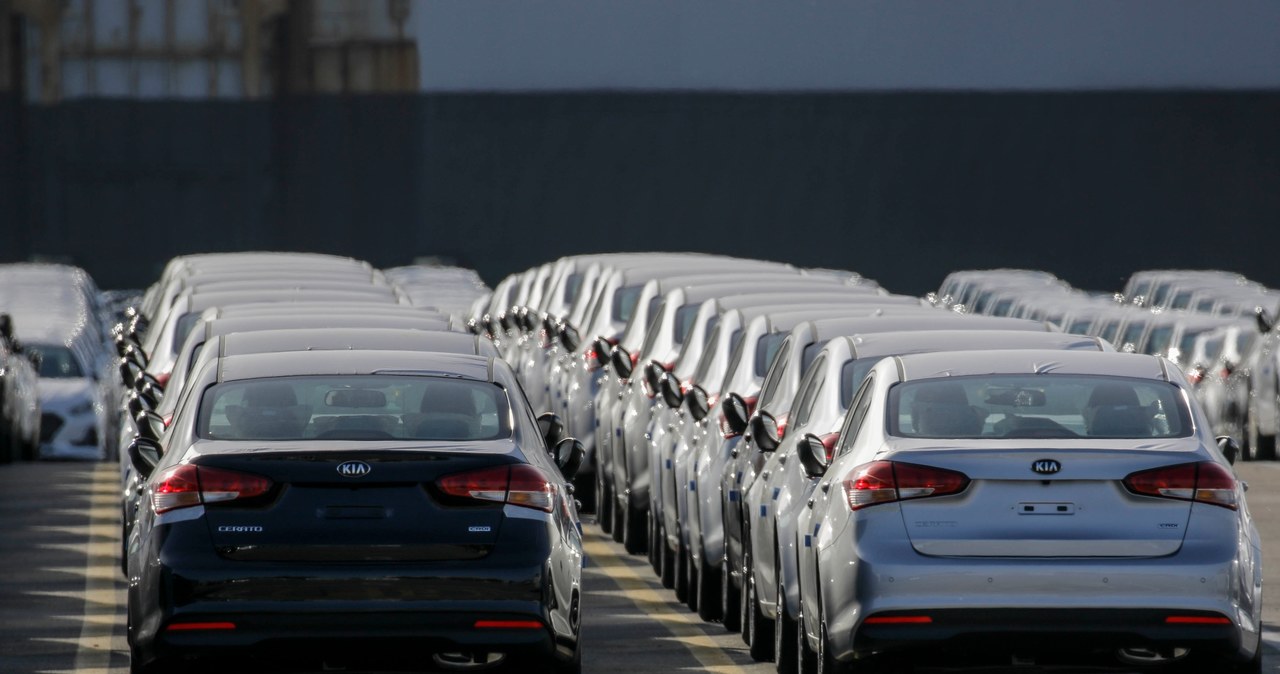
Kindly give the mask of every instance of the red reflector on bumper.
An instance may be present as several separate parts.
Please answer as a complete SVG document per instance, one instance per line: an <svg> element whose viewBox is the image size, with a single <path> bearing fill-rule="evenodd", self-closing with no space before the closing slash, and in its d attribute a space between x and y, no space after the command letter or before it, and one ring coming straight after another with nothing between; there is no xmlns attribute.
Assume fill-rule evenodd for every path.
<svg viewBox="0 0 1280 674"><path fill-rule="evenodd" d="M195 622L191 623L174 623L166 627L166 631L187 631L210 630L232 630L236 629L235 624L230 622Z"/></svg>
<svg viewBox="0 0 1280 674"><path fill-rule="evenodd" d="M1225 617L1203 616L1168 616L1166 619L1166 624L1202 624L1231 625L1231 620Z"/></svg>
<svg viewBox="0 0 1280 674"><path fill-rule="evenodd" d="M479 620L475 622L474 627L478 629L543 629L542 622L531 620Z"/></svg>
<svg viewBox="0 0 1280 674"><path fill-rule="evenodd" d="M932 618L928 616L873 616L865 619L864 624L928 624L932 623Z"/></svg>

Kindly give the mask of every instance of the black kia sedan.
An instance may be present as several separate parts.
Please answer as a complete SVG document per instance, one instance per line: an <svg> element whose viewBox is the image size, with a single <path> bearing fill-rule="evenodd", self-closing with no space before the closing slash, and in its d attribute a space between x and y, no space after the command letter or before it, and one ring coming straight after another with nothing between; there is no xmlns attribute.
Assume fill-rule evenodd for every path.
<svg viewBox="0 0 1280 674"><path fill-rule="evenodd" d="M158 443L139 438L129 449L131 459L148 482L128 543L128 633L134 674L188 671L201 662L219 672L264 667L461 669L507 660L531 671L580 671L581 526L567 485L581 458L581 444L557 437L558 423L535 417L510 368L500 359L475 355L371 350L297 352L228 356L206 362L190 379L172 422Z"/></svg>

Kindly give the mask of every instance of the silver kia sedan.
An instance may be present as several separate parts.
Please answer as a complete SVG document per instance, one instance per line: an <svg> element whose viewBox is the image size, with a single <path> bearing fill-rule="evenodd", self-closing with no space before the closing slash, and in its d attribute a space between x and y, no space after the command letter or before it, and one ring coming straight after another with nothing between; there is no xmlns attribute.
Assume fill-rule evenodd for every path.
<svg viewBox="0 0 1280 674"><path fill-rule="evenodd" d="M807 671L856 663L857 671L893 671L903 663L980 652L1023 663L1049 664L1058 656L1088 652L1111 664L1167 662L1201 672L1261 672L1262 559L1259 538L1228 457L1236 450L1227 439L1219 449L1183 375L1164 358L1134 354L1047 351L953 352L885 358L872 369L852 401L831 462L821 442L809 443L798 452L807 472L821 476L812 506L801 511L797 531L801 596L798 664Z"/></svg>

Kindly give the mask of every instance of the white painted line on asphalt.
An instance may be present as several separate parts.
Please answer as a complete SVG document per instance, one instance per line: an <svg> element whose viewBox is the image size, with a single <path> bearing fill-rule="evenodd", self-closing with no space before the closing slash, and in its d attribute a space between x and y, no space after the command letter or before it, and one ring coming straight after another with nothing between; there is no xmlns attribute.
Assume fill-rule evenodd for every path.
<svg viewBox="0 0 1280 674"><path fill-rule="evenodd" d="M623 592L625 597L648 617L659 624L671 634L670 640L682 644L699 663L702 671L724 674L737 674L744 672L705 631L703 621L695 614L683 610L653 611L646 607L671 605L672 598L657 591L657 580L643 577L607 544L600 540L586 539L583 545L588 556L598 562L585 571L599 574L608 579Z"/></svg>
<svg viewBox="0 0 1280 674"><path fill-rule="evenodd" d="M104 605L122 607L125 593L120 586L118 564L112 552L116 549L119 527L116 517L119 511L119 502L111 487L118 476L114 465L102 463L94 470L91 485L93 507L88 512L90 524L86 533L84 574L85 579L84 612L77 648L74 669L78 674L109 674L112 653L126 648L123 636L118 633L121 622L114 611L105 617L96 609ZM111 547L103 548L100 543Z"/></svg>

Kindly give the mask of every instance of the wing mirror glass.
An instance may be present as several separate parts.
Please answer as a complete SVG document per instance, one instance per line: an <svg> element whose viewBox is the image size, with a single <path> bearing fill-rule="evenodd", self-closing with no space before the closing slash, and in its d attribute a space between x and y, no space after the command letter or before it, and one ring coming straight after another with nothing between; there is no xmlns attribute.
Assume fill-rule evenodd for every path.
<svg viewBox="0 0 1280 674"><path fill-rule="evenodd" d="M798 456L805 474L811 478L818 478L825 474L830 464L830 460L827 447L823 443L821 439L814 435L808 434L801 439L798 449Z"/></svg>
<svg viewBox="0 0 1280 674"><path fill-rule="evenodd" d="M662 365L656 361L651 361L645 365L643 372L645 383L649 391L655 394L659 394L662 374L668 373Z"/></svg>
<svg viewBox="0 0 1280 674"><path fill-rule="evenodd" d="M592 351L597 365L602 368L609 366L612 349L612 345L602 337L598 337L592 344Z"/></svg>
<svg viewBox="0 0 1280 674"><path fill-rule="evenodd" d="M679 381L673 373L663 371L659 381L659 390L664 401L671 409L678 409L683 402L685 396L682 390Z"/></svg>
<svg viewBox="0 0 1280 674"><path fill-rule="evenodd" d="M1238 443L1233 437L1227 436L1221 436L1217 438L1217 445L1224 456L1230 464L1234 464L1240 455L1240 448Z"/></svg>
<svg viewBox="0 0 1280 674"><path fill-rule="evenodd" d="M162 452L159 443L151 439L143 437L136 437L127 448L127 453L134 468L143 479L149 478L160 460Z"/></svg>
<svg viewBox="0 0 1280 674"><path fill-rule="evenodd" d="M710 410L710 404L708 395L705 390L700 386L694 385L689 390L685 396L686 405L690 415L695 421L700 421L706 417Z"/></svg>
<svg viewBox="0 0 1280 674"><path fill-rule="evenodd" d="M732 433L741 434L746 431L748 425L750 412L744 399L736 393L730 393L721 405L727 427Z"/></svg>
<svg viewBox="0 0 1280 674"><path fill-rule="evenodd" d="M164 419L154 411L145 409L134 415L134 422L140 437L154 441L158 441L163 433L165 428Z"/></svg>
<svg viewBox="0 0 1280 674"><path fill-rule="evenodd" d="M1274 327L1274 321L1270 316L1266 309L1258 306L1255 310L1255 318L1259 331L1265 334L1270 332Z"/></svg>
<svg viewBox="0 0 1280 674"><path fill-rule="evenodd" d="M577 350L581 344L581 337L577 329L570 325L564 324L559 332L559 338L561 342L568 351L573 352Z"/></svg>
<svg viewBox="0 0 1280 674"><path fill-rule="evenodd" d="M537 416L537 424L540 432L548 448L556 447L564 438L565 427L560 417L553 413L547 412Z"/></svg>
<svg viewBox="0 0 1280 674"><path fill-rule="evenodd" d="M760 412L751 417L749 421L749 430L752 442L760 451L769 452L775 451L780 443L779 430L776 420L771 414Z"/></svg>
<svg viewBox="0 0 1280 674"><path fill-rule="evenodd" d="M622 379L630 378L633 372L634 364L630 352L620 345L613 347L610 362L616 376Z"/></svg>
<svg viewBox="0 0 1280 674"><path fill-rule="evenodd" d="M554 447L553 458L563 477L567 480L573 480L577 474L585 454L585 450L581 442L573 438L563 438Z"/></svg>

